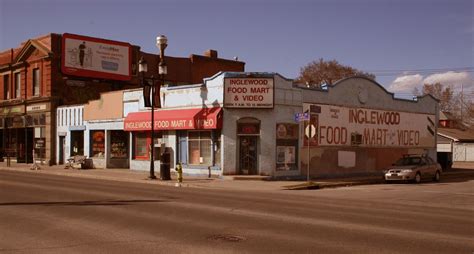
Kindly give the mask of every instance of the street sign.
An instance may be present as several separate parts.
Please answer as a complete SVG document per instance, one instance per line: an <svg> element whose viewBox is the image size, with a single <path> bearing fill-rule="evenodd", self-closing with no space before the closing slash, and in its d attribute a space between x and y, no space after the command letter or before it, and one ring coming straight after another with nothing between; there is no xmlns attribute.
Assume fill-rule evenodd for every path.
<svg viewBox="0 0 474 254"><path fill-rule="evenodd" d="M305 121L309 120L309 114L307 113L297 113L293 116L295 116L295 121L298 122Z"/></svg>
<svg viewBox="0 0 474 254"><path fill-rule="evenodd" d="M313 138L314 137L316 133L316 129L314 125L312 124L310 125L308 125L305 129L305 135L310 138Z"/></svg>

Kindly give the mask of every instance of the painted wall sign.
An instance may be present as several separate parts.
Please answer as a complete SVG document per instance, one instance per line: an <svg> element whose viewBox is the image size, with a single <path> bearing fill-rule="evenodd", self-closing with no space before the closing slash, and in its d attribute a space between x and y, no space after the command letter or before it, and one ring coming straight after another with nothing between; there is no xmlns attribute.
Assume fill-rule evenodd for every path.
<svg viewBox="0 0 474 254"><path fill-rule="evenodd" d="M435 147L434 127L435 115L394 111L379 110L363 108L354 108L326 105L319 105L322 111L318 115L316 145L323 146L350 146L373 147Z"/></svg>
<svg viewBox="0 0 474 254"><path fill-rule="evenodd" d="M224 106L228 108L273 108L274 102L274 83L273 78L225 78L224 83Z"/></svg>
<svg viewBox="0 0 474 254"><path fill-rule="evenodd" d="M0 114L4 115L15 114L21 114L25 113L25 108L22 104L21 106L5 107L1 109L0 110Z"/></svg>
<svg viewBox="0 0 474 254"><path fill-rule="evenodd" d="M167 110L159 111L155 111L154 120L154 130L176 130L199 129L213 129L220 128L222 124L221 108L200 109ZM138 131L151 130L151 114L148 112L133 112L128 114L124 121L124 131Z"/></svg>
<svg viewBox="0 0 474 254"><path fill-rule="evenodd" d="M62 73L70 75L88 77L121 80L131 80L131 45L127 43L113 41L71 34L63 34L62 69Z"/></svg>

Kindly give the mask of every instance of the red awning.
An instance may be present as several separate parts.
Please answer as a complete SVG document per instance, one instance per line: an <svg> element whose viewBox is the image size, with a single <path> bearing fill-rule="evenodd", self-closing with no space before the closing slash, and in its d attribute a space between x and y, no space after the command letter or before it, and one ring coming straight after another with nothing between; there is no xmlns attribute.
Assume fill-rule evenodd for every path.
<svg viewBox="0 0 474 254"><path fill-rule="evenodd" d="M212 108L199 108L193 109L171 110L155 110L154 115L154 130L178 130L201 129L219 129L222 125L222 116L220 107L216 107ZM128 114L124 121L124 131L151 131L151 112L133 112Z"/></svg>

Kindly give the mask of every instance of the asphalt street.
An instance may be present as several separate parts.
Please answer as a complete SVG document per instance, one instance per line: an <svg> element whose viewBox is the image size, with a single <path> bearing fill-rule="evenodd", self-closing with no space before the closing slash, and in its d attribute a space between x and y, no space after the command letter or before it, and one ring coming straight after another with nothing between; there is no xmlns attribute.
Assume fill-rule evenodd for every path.
<svg viewBox="0 0 474 254"><path fill-rule="evenodd" d="M10 171L0 171L0 253L470 253L474 253L474 181L467 181L414 184L384 184L348 187L333 189L294 191L285 190L273 191L245 191L198 188L179 188L168 186L104 180Z"/></svg>

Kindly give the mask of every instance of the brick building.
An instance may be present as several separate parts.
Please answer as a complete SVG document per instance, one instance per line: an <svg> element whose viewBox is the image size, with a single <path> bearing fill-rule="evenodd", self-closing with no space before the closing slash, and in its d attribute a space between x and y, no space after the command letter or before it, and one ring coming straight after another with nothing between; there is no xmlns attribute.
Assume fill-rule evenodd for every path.
<svg viewBox="0 0 474 254"><path fill-rule="evenodd" d="M19 47L0 51L0 150L2 154L0 158L7 155L20 163L32 163L34 154L44 159L46 163L53 164L55 160L56 124L57 119L56 110L57 106L80 104L99 99L102 92L136 88L141 86L137 71L138 61L142 55L149 63L149 75L157 75L158 55L142 52L139 46L121 42L70 34L51 34L24 41ZM169 72L164 83L176 85L189 84L202 82L203 78L211 76L220 71L244 71L245 62L217 58L217 51L209 50L203 55L191 55L187 57L166 57ZM81 111L70 111L68 117L75 115L80 119ZM94 63L96 57L101 57L99 64Z"/></svg>

